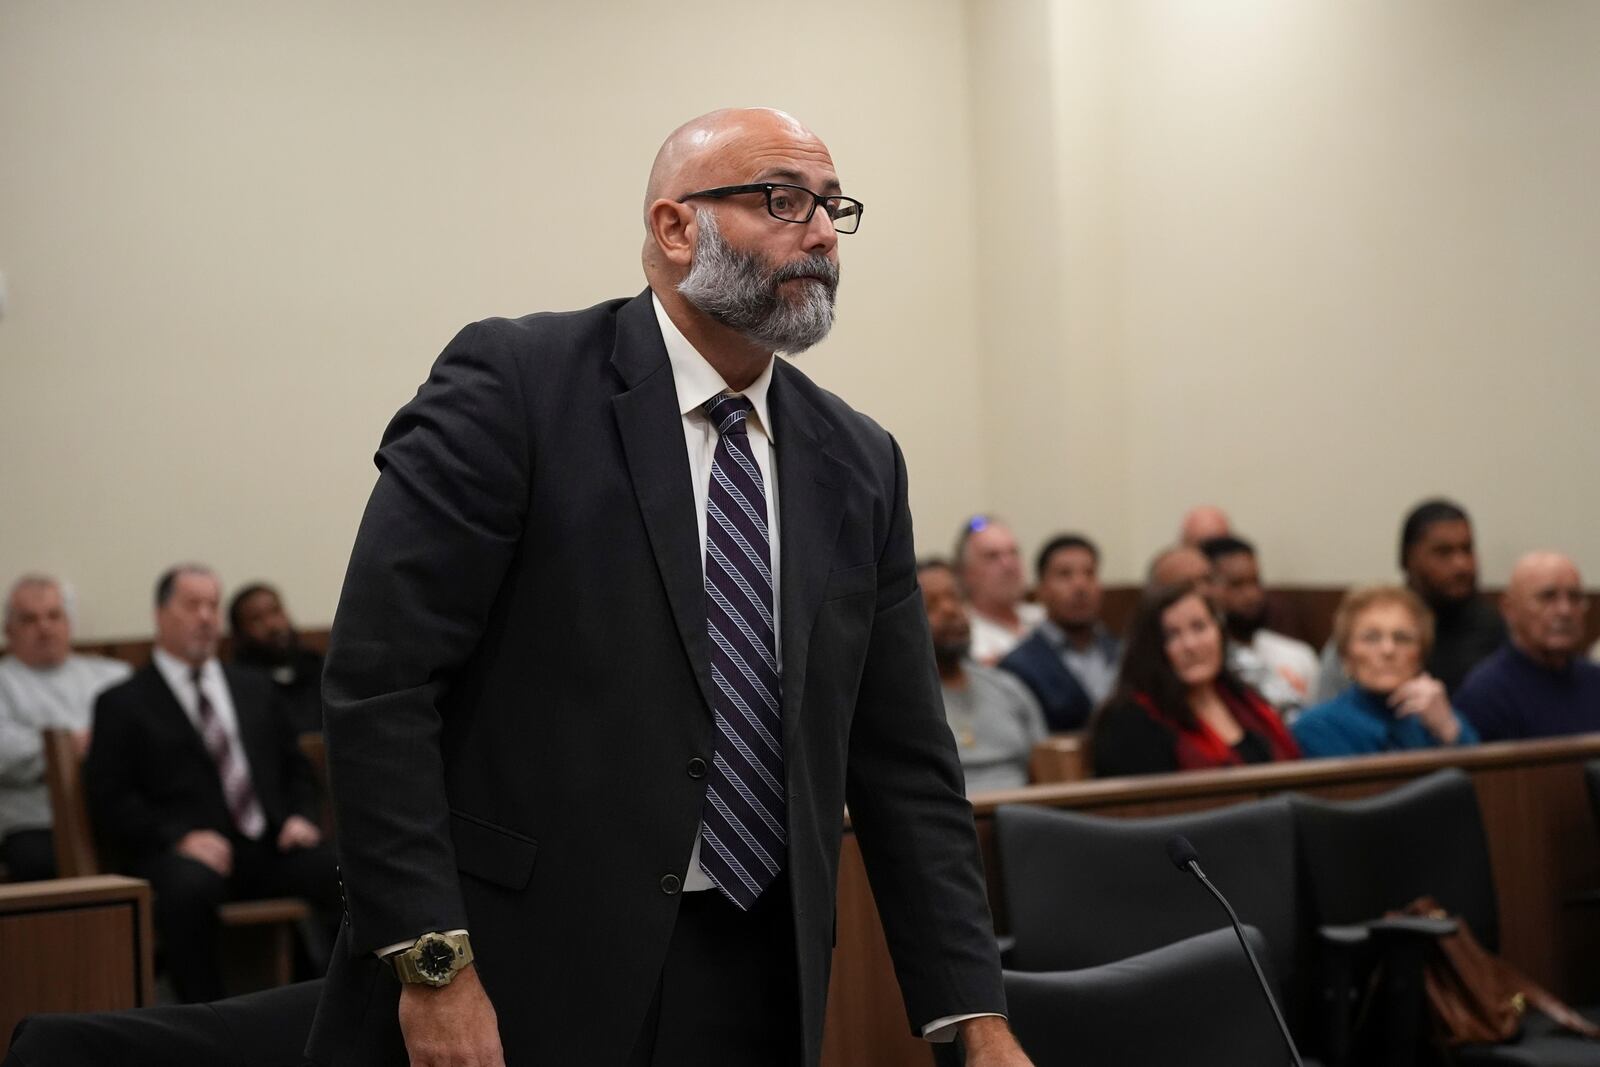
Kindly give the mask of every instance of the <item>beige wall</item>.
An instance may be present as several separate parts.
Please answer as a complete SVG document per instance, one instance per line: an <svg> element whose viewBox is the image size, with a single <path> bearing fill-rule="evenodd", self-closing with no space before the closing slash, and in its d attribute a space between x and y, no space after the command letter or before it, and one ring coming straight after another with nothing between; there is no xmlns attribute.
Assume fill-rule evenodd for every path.
<svg viewBox="0 0 1600 1067"><path fill-rule="evenodd" d="M1214 499L1263 547L1270 579L1319 583L1391 576L1400 514L1415 500L1435 492L1458 496L1476 515L1486 581L1502 582L1516 554L1541 544L1564 548L1600 578L1600 432L1594 414L1600 394L1600 217L1593 200L1600 169L1600 127L1591 118L1600 91L1600 6L1576 2L1328 0L1021 0L980 5L992 37L1009 32L1022 60L983 62L973 126L981 132L1054 99L1054 120L1028 132L1025 175L1052 166L1059 198L1044 205L1036 231L984 247L983 284L1030 304L1034 344L985 353L1060 402L1022 401L989 458L996 508L1017 515L1025 540L1035 542L1055 526L1083 526L1107 540L1111 576L1134 577L1189 504ZM981 307L982 330L1013 309L992 299ZM1075 418L1090 427L1087 453L1071 454ZM1036 305L1053 301L1063 319L1052 337ZM1031 493L1034 482L1065 502L1056 508ZM1046 69L1031 59L1049 35Z"/></svg>
<svg viewBox="0 0 1600 1067"><path fill-rule="evenodd" d="M380 431L458 325L486 315L578 306L637 290L640 186L656 142L680 119L723 103L778 103L805 117L827 140L869 220L847 246L839 329L801 365L896 432L906 447L921 548L941 552L964 514L987 507L1012 516L1029 549L1056 527L1081 527L1104 542L1111 578L1135 576L1190 502L1216 499L1263 545L1270 578L1327 583L1390 575L1398 514L1424 493L1456 493L1478 514L1487 580L1501 581L1516 551L1538 543L1566 547L1600 577L1596 339L1600 334L1600 135L1590 103L1600 97L1600 6L1571 0L882 0L815 4L810 37L733 2L541 4L10 3L0 6L0 259L11 301L0 327L0 576L44 567L78 583L86 638L145 632L153 574L182 556L211 560L229 580L278 579L303 624L328 623Z"/></svg>
<svg viewBox="0 0 1600 1067"><path fill-rule="evenodd" d="M181 557L210 560L230 583L266 576L281 582L298 620L313 627L330 621L356 522L375 473L369 460L387 418L417 387L435 354L462 323L490 315L575 307L639 291L642 185L656 145L676 123L721 104L774 103L801 115L830 143L849 188L870 205L865 228L845 246L839 327L801 366L900 435L914 468L913 508L930 529L952 530L968 500L987 496L978 430L974 226L963 208L972 198L963 8L957 0L809 4L802 27L756 5L712 2L559 4L59 3L19 0L0 6L0 269L9 279L10 311L0 322L0 581L27 567L68 574L80 589L82 637L145 633L151 584L160 567ZM925 371L940 387L904 389Z"/></svg>

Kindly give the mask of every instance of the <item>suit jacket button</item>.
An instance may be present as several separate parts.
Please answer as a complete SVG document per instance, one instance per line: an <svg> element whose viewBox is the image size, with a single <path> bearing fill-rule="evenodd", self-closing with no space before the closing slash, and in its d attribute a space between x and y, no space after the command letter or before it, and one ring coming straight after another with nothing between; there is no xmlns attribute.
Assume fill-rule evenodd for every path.
<svg viewBox="0 0 1600 1067"><path fill-rule="evenodd" d="M660 882L660 887L662 892L667 895L675 895L681 890L681 879L677 876L673 874L668 874L663 876Z"/></svg>
<svg viewBox="0 0 1600 1067"><path fill-rule="evenodd" d="M701 758L697 757L690 760L687 767L687 774L693 779L700 779L705 777L707 770L707 763Z"/></svg>

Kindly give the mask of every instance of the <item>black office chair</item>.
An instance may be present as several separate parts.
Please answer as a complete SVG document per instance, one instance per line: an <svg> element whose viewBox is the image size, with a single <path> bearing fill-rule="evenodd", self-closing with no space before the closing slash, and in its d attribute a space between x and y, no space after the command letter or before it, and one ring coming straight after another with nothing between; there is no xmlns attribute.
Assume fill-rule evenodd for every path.
<svg viewBox="0 0 1600 1067"><path fill-rule="evenodd" d="M1214 899L1170 862L1164 844L1174 834L1184 834L1195 845L1206 873L1229 898L1242 921L1262 930L1272 955L1272 969L1281 979L1280 996L1293 1029L1304 982L1300 967L1302 926L1296 891L1294 827L1287 800L1276 798L1191 814L1143 819L1111 818L1025 806L1002 806L995 814L995 830L1011 933L1016 940L1006 964L1015 970L1042 971L1079 969L1109 963L1227 925L1227 917Z"/></svg>
<svg viewBox="0 0 1600 1067"><path fill-rule="evenodd" d="M1488 951L1498 951L1498 912L1485 833L1472 781L1461 769L1445 769L1376 796L1345 802L1293 797L1293 808L1310 903L1318 923L1358 926L1425 895L1433 896L1449 914L1461 917ZM1545 1067L1600 1067L1600 1044L1560 1032L1541 1014L1529 1012L1521 1039L1511 1044L1466 1046L1451 1054L1456 1064L1536 1064ZM1405 971L1406 956L1414 957L1418 967L1426 946L1425 939L1387 962L1400 983L1384 995L1384 1055L1400 1055L1408 1027L1415 1046L1424 1033L1420 986Z"/></svg>
<svg viewBox="0 0 1600 1067"><path fill-rule="evenodd" d="M10 1050L0 1067L158 1067L300 1067L308 1063L303 1052L323 984L319 979L205 1004L161 1006L110 1012L41 1014L25 1017L14 1030Z"/></svg>
<svg viewBox="0 0 1600 1067"><path fill-rule="evenodd" d="M1232 928L1202 934L1122 960L1084 969L1052 972L1005 971L1004 980L1012 1030L1037 1067L1116 1067L1181 1064L1185 1067L1277 1067L1290 1061L1284 1043ZM1272 953L1258 929L1244 928L1257 956L1266 961ZM961 1056L946 1054L944 1062L961 1063Z"/></svg>

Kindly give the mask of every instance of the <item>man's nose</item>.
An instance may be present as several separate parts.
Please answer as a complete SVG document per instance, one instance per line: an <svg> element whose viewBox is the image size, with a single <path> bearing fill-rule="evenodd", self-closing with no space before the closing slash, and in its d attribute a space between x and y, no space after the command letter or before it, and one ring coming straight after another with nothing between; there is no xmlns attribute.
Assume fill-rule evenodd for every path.
<svg viewBox="0 0 1600 1067"><path fill-rule="evenodd" d="M820 203L814 211L811 218L805 225L805 236L804 248L810 254L828 255L837 247L838 235L832 219Z"/></svg>

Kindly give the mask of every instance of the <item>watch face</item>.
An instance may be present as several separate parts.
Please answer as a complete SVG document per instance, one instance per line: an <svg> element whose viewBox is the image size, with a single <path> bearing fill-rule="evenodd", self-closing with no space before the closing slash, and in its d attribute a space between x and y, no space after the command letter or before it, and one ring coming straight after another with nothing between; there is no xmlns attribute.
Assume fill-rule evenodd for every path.
<svg viewBox="0 0 1600 1067"><path fill-rule="evenodd" d="M455 955L450 946L442 940L428 940L418 948L418 969L425 976L431 978L444 978L450 974Z"/></svg>

